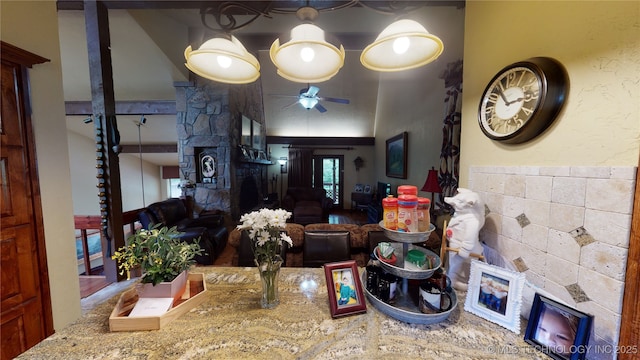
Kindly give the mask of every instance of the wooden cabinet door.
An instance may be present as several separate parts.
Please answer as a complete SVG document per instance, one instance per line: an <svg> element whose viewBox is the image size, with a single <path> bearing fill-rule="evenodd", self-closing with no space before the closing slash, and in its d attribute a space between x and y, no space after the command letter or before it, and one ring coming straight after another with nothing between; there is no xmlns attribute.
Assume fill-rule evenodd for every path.
<svg viewBox="0 0 640 360"><path fill-rule="evenodd" d="M26 125L26 88L22 71L26 71L23 67L3 59L0 77L1 88L0 149L0 302L0 334L1 350L0 359L11 359L41 341L51 332L47 323L52 318L45 305L51 299L43 299L42 281L48 282L47 269L42 269L39 257L44 255L44 239L38 239L39 228L37 212L39 208L39 196L34 196L33 181L35 160L27 139L30 134Z"/></svg>

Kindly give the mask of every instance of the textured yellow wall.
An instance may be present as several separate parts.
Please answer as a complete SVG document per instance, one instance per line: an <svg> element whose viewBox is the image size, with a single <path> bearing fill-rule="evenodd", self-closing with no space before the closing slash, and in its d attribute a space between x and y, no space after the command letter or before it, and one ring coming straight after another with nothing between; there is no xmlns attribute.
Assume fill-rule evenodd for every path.
<svg viewBox="0 0 640 360"><path fill-rule="evenodd" d="M543 1L469 1L466 5L464 61L463 119L461 145L461 186L467 183L469 166L483 165L610 166L637 166L639 156L640 140L640 1ZM527 143L518 145L505 145L495 142L484 136L478 125L477 114L481 93L490 80L503 66L535 56L549 56L557 59L566 67L570 80L570 91L564 110L550 127L540 136Z"/></svg>
<svg viewBox="0 0 640 360"><path fill-rule="evenodd" d="M51 60L50 62L34 66L29 72L31 88L32 119L34 127L45 233L46 246L53 312L54 328L59 330L81 315L80 296L75 253L73 213L70 172L61 71L59 43L55 1L1 1L0 6L2 40L16 46Z"/></svg>

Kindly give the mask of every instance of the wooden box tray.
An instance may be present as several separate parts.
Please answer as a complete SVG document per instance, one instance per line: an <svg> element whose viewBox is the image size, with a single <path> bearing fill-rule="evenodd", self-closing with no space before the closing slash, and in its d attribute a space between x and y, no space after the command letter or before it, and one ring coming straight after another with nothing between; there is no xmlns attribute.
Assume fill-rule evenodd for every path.
<svg viewBox="0 0 640 360"><path fill-rule="evenodd" d="M138 296L135 289L131 289L123 293L120 297L116 305L109 318L109 327L111 332L120 331L158 330L170 322L202 303L207 298L206 285L203 273L189 273L187 286L185 292L180 299L176 300L169 311L159 316L147 317L135 317L129 318L128 316L138 300Z"/></svg>

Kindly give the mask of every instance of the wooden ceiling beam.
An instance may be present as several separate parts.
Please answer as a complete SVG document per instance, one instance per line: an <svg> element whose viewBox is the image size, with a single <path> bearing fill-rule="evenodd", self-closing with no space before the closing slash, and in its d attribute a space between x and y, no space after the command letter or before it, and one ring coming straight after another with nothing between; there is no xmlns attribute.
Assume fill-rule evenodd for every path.
<svg viewBox="0 0 640 360"><path fill-rule="evenodd" d="M178 153L177 144L143 144L140 149L140 145L121 145L122 148L121 153L141 153L139 152L146 153Z"/></svg>
<svg viewBox="0 0 640 360"><path fill-rule="evenodd" d="M149 100L145 101L116 101L115 106L116 115L176 115L176 102L173 100ZM89 101L65 101L65 107L66 115L69 116L73 115L88 116L93 114L92 107L92 103Z"/></svg>

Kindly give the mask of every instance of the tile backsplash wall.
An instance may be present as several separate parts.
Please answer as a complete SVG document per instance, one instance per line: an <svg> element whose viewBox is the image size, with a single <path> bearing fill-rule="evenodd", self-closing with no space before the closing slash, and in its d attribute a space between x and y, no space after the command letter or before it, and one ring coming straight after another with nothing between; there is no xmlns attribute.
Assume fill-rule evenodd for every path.
<svg viewBox="0 0 640 360"><path fill-rule="evenodd" d="M593 315L595 337L589 343L604 343L614 345L618 343L625 273L629 242L636 167L488 167L470 167L468 187L479 194L486 204L487 217L479 238L513 263L518 270L525 273L529 286L547 293L573 307ZM611 354L592 354L594 358L613 358Z"/></svg>

